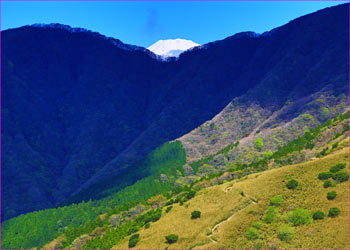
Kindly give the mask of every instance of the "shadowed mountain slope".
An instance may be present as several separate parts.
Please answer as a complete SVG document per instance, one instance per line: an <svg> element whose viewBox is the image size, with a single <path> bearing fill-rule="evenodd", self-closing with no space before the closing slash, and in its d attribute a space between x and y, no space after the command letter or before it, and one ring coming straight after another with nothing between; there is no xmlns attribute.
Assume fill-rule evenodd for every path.
<svg viewBox="0 0 350 250"><path fill-rule="evenodd" d="M104 182L107 178L117 186L124 174L133 170L144 156L162 143L184 135L215 116L234 98L244 94L247 102L256 101L271 113L281 108L288 99L297 100L308 96L331 84L332 91L337 94L347 93L348 85L349 38L348 29L348 5L341 5L299 18L281 27L260 35L248 31L183 53L178 60L160 61L155 55L143 48L122 44L119 40L109 39L96 33L60 25L42 26L28 26L2 32L2 149L2 192L3 215L5 219L30 211L50 207L64 201L74 195L79 198L80 193Z"/></svg>

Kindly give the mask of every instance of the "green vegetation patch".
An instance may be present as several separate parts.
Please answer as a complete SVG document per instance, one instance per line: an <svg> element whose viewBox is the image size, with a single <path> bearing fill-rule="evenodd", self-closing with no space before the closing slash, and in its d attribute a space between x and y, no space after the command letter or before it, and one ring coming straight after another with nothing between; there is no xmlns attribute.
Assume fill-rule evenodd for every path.
<svg viewBox="0 0 350 250"><path fill-rule="evenodd" d="M196 210L192 212L191 215L191 219L195 219L200 218L201 214L201 212Z"/></svg>
<svg viewBox="0 0 350 250"><path fill-rule="evenodd" d="M145 226L151 222L154 222L160 219L162 210L161 208L157 208L159 209L154 209L145 213L135 217L133 220L127 221L123 224L118 225L116 228L109 228L103 236L93 238L87 241L80 249L110 249L122 239L136 232L144 226ZM133 240L137 242L139 241ZM64 248L66 247L61 247Z"/></svg>
<svg viewBox="0 0 350 250"><path fill-rule="evenodd" d="M255 227L252 227L248 228L246 232L246 236L248 240L253 240L258 239L259 235L259 233L258 229L254 228Z"/></svg>
<svg viewBox="0 0 350 250"><path fill-rule="evenodd" d="M335 165L330 168L330 172L335 173L341 170L342 169L344 169L346 165L345 163L339 163Z"/></svg>
<svg viewBox="0 0 350 250"><path fill-rule="evenodd" d="M332 181L328 180L326 180L323 185L325 189L326 188L331 187L335 187L336 185L336 183Z"/></svg>
<svg viewBox="0 0 350 250"><path fill-rule="evenodd" d="M281 195L277 195L275 196L270 199L270 205L274 206L278 206L281 205L284 201L283 196Z"/></svg>
<svg viewBox="0 0 350 250"><path fill-rule="evenodd" d="M298 181L297 181L294 179L290 180L289 180L286 185L288 189L296 189L299 184Z"/></svg>
<svg viewBox="0 0 350 250"><path fill-rule="evenodd" d="M346 113L338 115L336 118L327 120L327 121L319 125L318 127L310 129L309 132L306 133L302 136L291 141L274 153L272 157L275 161L277 163L281 163L280 159L293 152L299 151L297 152L299 152L305 148L309 148L309 149L313 148L312 143L316 138L322 134L323 129L335 123L337 123L341 122L346 119L349 119L349 111L346 112ZM320 152L318 156L322 156L326 155L327 148L326 148L321 152ZM347 124L344 128L342 133L349 130L349 128Z"/></svg>
<svg viewBox="0 0 350 250"><path fill-rule="evenodd" d="M140 163L140 168L145 169L138 174L138 180L133 184L124 188L120 189L120 186L106 190L100 194L106 198L97 200L73 204L62 207L33 212L9 220L2 223L2 241L1 247L7 249L29 249L35 247L40 248L57 237L64 232L67 240L62 248L67 248L72 242L76 238L84 234L90 234L94 228L107 224L108 220L102 221L97 218L99 214L107 213L108 215L117 214L123 211L127 211L138 204L158 194L168 195L166 194L174 189L173 181L163 182L159 181L159 175L164 174L169 177L176 176L177 171L183 171L182 167L186 161L186 153L180 141L170 142L166 143L154 150ZM113 243L104 244L102 248L109 248L113 246ZM100 243L96 243L96 247L90 247L93 249L98 248ZM78 201L84 199L83 197L76 197ZM113 179L114 186L116 184L115 178ZM136 169L130 168L133 173ZM97 236L95 242L99 241ZM125 235L125 233L120 233L120 235Z"/></svg>
<svg viewBox="0 0 350 250"><path fill-rule="evenodd" d="M318 178L320 180L325 180L330 178L334 175L330 172L321 172L323 173L319 173Z"/></svg>
<svg viewBox="0 0 350 250"><path fill-rule="evenodd" d="M338 182L342 182L349 181L349 173L345 172L338 172L336 173L332 176L334 180Z"/></svg>
<svg viewBox="0 0 350 250"><path fill-rule="evenodd" d="M262 225L263 224L259 221L257 221L253 223L252 226L257 229L260 229Z"/></svg>
<svg viewBox="0 0 350 250"><path fill-rule="evenodd" d="M278 230L279 234L278 235L281 240L284 241L288 242L289 241L294 237L295 228L285 224L281 226L280 226Z"/></svg>
<svg viewBox="0 0 350 250"><path fill-rule="evenodd" d="M286 217L287 221L291 223L293 226L297 226L305 224L310 224L312 221L312 217L310 213L307 209L301 208L297 208L287 213Z"/></svg>
<svg viewBox="0 0 350 250"><path fill-rule="evenodd" d="M332 200L336 198L337 194L336 191L332 191L327 193L327 198L328 200Z"/></svg>
<svg viewBox="0 0 350 250"><path fill-rule="evenodd" d="M317 211L313 213L313 220L320 220L324 219L325 215L322 211Z"/></svg>
<svg viewBox="0 0 350 250"><path fill-rule="evenodd" d="M129 240L128 247L131 248L135 247L136 245L139 241L139 234L135 234L131 236Z"/></svg>
<svg viewBox="0 0 350 250"><path fill-rule="evenodd" d="M272 223L276 218L277 220L277 211L276 207L272 206L269 206L267 209L267 211L264 217L263 216L263 221L268 224Z"/></svg>
<svg viewBox="0 0 350 250"><path fill-rule="evenodd" d="M169 213L172 208L174 207L172 206L168 206L165 211L167 213Z"/></svg>
<svg viewBox="0 0 350 250"><path fill-rule="evenodd" d="M339 215L340 213L340 209L336 207L332 207L334 208L330 208L329 211L328 216L333 218Z"/></svg>
<svg viewBox="0 0 350 250"><path fill-rule="evenodd" d="M166 242L170 244L177 242L179 237L177 236L179 235L174 234L170 234L166 236L165 235Z"/></svg>
<svg viewBox="0 0 350 250"><path fill-rule="evenodd" d="M254 139L254 143L257 148L257 149L261 150L264 145L262 137L258 137L255 141Z"/></svg>

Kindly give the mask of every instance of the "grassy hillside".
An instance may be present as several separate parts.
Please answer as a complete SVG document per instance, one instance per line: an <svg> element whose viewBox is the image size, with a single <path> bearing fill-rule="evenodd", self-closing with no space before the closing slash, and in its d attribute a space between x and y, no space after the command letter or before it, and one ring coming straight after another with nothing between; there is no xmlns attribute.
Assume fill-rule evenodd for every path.
<svg viewBox="0 0 350 250"><path fill-rule="evenodd" d="M186 156L180 141L165 144L150 154L135 170L145 168L149 176L118 192L112 189L108 190L108 196L104 199L26 214L5 222L2 228L2 248L30 248L34 247L56 249L76 248L91 249L110 249L115 245L121 247L128 242L129 237L136 233L140 233L140 248L147 238L147 232L151 232L149 240L154 244L155 240L152 232L156 229L160 245L149 245L149 248L166 247L163 233L172 230L179 235L178 247L233 248L222 230L236 215L248 211L249 217L244 219L245 223L239 223L239 227L228 231L236 230L235 244L239 247L272 248L278 238L276 233L283 220L260 228L260 240L248 241L245 237L245 232L252 222L264 216L269 197L277 195L276 190L283 192L285 203L276 209L282 219L286 210L298 205L297 201L303 201L305 194L299 192L308 183L314 185L312 181L301 183L295 192L288 192L284 183L289 177L299 179L291 174L275 178L273 174L287 171L280 167L297 162L302 162L319 157L336 154L349 147L348 132L348 123L349 113L347 112L308 131L302 136L288 143L277 151L248 165L237 164L227 172L219 171L221 162L216 158L221 155L225 155L236 147L236 143L221 150L216 154L189 165L185 164ZM166 199L176 201L171 211L166 212L164 206ZM266 186L266 182L250 184L250 180L263 180L262 175L274 182ZM201 218L194 220L189 219L193 210L198 210L202 212ZM212 166L216 166L215 171L203 171ZM313 179L322 187L323 182L317 181L317 173ZM201 189L194 199L191 199L197 189ZM163 209L162 213L155 209L159 206ZM143 232L148 223L151 227ZM338 196L334 201L339 200L340 194L337 190ZM333 159L340 162L345 159ZM327 157L317 161L323 162ZM266 169L274 169L262 173ZM280 242L281 246L288 243ZM223 181L229 181L222 186ZM159 224L159 217L163 222ZM324 172L320 166L320 172ZM254 190L249 189L256 186Z"/></svg>
<svg viewBox="0 0 350 250"><path fill-rule="evenodd" d="M295 248L318 249L349 249L349 181L338 183L335 187L323 188L324 181L318 180L318 173L326 172L337 163L345 163L348 172L349 149L346 147L320 159L254 174L219 185L200 190L195 197L182 205L174 204L170 212L164 214L159 221L155 222L147 229L142 229L138 232L140 236L135 249L193 249L261 248L265 249L286 248L291 249ZM279 229L282 225L287 224L286 214L296 208L305 208L312 214L318 210L324 212L326 216L323 220L314 220L309 224L301 225L289 228L293 233L292 239L284 241L279 238ZM275 207L276 216L271 224L264 221L271 198L277 195L282 195L283 203ZM246 232L253 224L260 228L256 230L258 234L257 239L251 240L247 238ZM166 242L164 237L170 234L177 234L179 238L177 242L170 245ZM286 188L286 184L291 178L299 181L299 186L294 190ZM328 217L328 210L333 207L340 208L340 214L334 218ZM120 249L128 248L129 237L116 244L113 248ZM326 196L329 191L336 191L337 195L334 200L328 200ZM194 209L201 212L200 218L191 219L191 213Z"/></svg>

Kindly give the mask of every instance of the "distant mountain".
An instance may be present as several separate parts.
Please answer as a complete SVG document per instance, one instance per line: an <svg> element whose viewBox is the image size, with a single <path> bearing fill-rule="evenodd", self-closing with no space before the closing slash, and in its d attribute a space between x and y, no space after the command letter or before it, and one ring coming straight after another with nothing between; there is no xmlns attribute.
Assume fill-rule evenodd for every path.
<svg viewBox="0 0 350 250"><path fill-rule="evenodd" d="M200 45L190 40L180 39L169 39L165 40L160 40L155 43L147 48L147 49L151 51L155 54L166 57L177 57L182 53L187 50L194 47L200 46Z"/></svg>
<svg viewBox="0 0 350 250"><path fill-rule="evenodd" d="M162 61L147 49L124 44L120 40L107 38L97 33L62 25L37 25L2 31L2 55L1 59L2 73L1 137L2 149L2 218L7 219L26 212L74 202L102 197L106 189L118 190L147 175L147 171L139 171L139 162L150 152L165 142L181 137L211 119L226 107L234 98L244 96L246 103L258 103L261 108L272 113L282 109L286 103L307 99L326 88L331 88L333 96L348 95L349 35L348 8L347 4L316 12L297 19L283 26L260 35L250 32L245 32L183 52L177 60ZM243 120L237 125L242 126L259 111L252 104L243 114ZM202 149L200 142L194 149L202 156L221 148L211 147ZM301 110L297 109L300 105L284 114L288 119ZM224 136L233 136L227 130L219 128ZM224 124L235 117L225 117ZM213 132L210 142L217 142ZM222 139L218 145L224 145L228 142ZM191 145L192 140L182 140ZM283 124L284 119L274 120ZM217 130L214 123L210 129ZM232 113L224 111L223 116Z"/></svg>

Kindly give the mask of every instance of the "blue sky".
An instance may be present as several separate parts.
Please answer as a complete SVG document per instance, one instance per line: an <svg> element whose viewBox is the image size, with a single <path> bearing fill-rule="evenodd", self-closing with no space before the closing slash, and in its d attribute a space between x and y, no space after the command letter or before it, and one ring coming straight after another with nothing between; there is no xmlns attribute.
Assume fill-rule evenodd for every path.
<svg viewBox="0 0 350 250"><path fill-rule="evenodd" d="M61 23L76 27L80 27L96 31L104 35L117 38L126 43L147 47L160 39L181 38L188 39L201 44L216 40L223 39L238 32L247 31L253 31L260 33L267 31L284 24L298 17L326 7L341 4L345 1L263 1L201 2L180 2L172 1L165 2L151 1L147 2L99 1L82 2L78 1L1 1L1 30L18 27L29 24L40 23Z"/></svg>

